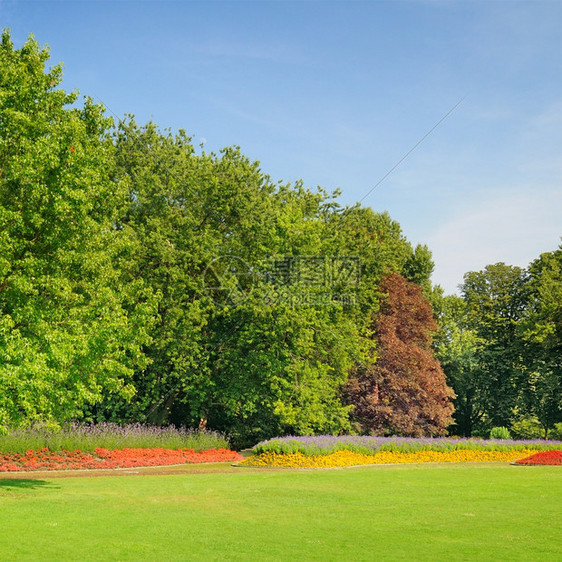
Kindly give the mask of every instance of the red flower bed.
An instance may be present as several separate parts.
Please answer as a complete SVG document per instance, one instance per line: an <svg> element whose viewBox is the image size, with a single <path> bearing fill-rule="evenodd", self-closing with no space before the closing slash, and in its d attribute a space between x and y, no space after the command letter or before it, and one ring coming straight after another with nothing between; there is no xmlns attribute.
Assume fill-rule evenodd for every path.
<svg viewBox="0 0 562 562"><path fill-rule="evenodd" d="M542 451L525 458L516 461L516 463L526 465L562 465L562 450L551 450L549 451Z"/></svg>
<svg viewBox="0 0 562 562"><path fill-rule="evenodd" d="M94 454L85 453L79 450L69 451L52 452L48 449L42 449L38 451L29 450L24 454L9 453L5 454L0 453L0 472L9 472L51 470L105 469L171 465L175 464L237 461L243 458L234 451L223 449L213 449L197 453L192 449L175 450L158 448L138 449L131 448L112 450L97 448Z"/></svg>

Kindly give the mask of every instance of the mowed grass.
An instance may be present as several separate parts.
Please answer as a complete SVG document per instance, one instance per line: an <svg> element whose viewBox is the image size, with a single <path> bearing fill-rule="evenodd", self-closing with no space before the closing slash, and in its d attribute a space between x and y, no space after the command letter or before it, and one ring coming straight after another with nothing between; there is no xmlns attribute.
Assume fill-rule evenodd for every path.
<svg viewBox="0 0 562 562"><path fill-rule="evenodd" d="M558 467L518 467L505 464L449 465L424 464L310 471L243 469L227 472L75 478L0 479L0 560L294 560L545 560L562 560L561 502L562 498L562 470Z"/></svg>

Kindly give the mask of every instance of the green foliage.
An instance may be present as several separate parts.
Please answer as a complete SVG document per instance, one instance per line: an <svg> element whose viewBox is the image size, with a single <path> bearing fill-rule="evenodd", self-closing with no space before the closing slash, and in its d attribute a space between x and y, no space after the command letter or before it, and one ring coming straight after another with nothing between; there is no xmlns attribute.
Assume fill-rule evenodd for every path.
<svg viewBox="0 0 562 562"><path fill-rule="evenodd" d="M507 440L511 439L511 435L508 428L504 427L493 427L490 432L490 439L494 439Z"/></svg>
<svg viewBox="0 0 562 562"><path fill-rule="evenodd" d="M522 422L521 431L512 429L516 435L548 436L548 430L562 419L562 375L559 358L562 351L562 317L560 305L562 292L562 250L541 255L525 270L500 263L488 266L482 271L466 273L462 298L436 296L439 323L442 329L436 340L436 350L450 383L457 393L454 431L466 435L486 434L493 425L518 427ZM525 427L531 417L537 421L537 428L529 433Z"/></svg>
<svg viewBox="0 0 562 562"><path fill-rule="evenodd" d="M288 306L252 307L252 303L248 302L227 317L225 311L216 322L219 335L236 333L236 338L223 336L220 341L220 354L214 356L214 403L208 411L209 423L214 427L229 427L237 442L247 444L281 433L310 434L320 432L338 432L350 427L347 416L348 408L340 404L338 389L345 381L353 359L353 353L359 353L355 327L337 307L306 307L295 309Z"/></svg>
<svg viewBox="0 0 562 562"><path fill-rule="evenodd" d="M153 343L144 347L151 364L135 380L137 394L132 405L109 403L93 414L99 419L118 419L127 415L134 419L215 427L230 432L240 445L279 433L282 428L300 433L319 431L337 431L348 428L347 408L340 404L338 392L355 357L361 353L361 314L335 300L322 301L317 305L298 302L301 297L316 296L314 288L293 280L288 287L268 279L273 258L334 255L332 248L326 246L326 215L331 212L328 194L306 190L300 185L276 185L236 149L226 149L219 154L196 154L185 133L163 134L152 123L141 129L131 120L115 131L117 173L130 187L130 207L120 221L134 232L138 243L136 253L128 266L130 278L140 278L159 296L158 321L151 333ZM238 277L228 278L229 269L221 270L222 264L236 265Z"/></svg>
<svg viewBox="0 0 562 562"><path fill-rule="evenodd" d="M452 387L456 395L454 401L455 409L453 414L454 424L451 429L455 433L469 437L474 434L485 413L484 402L485 379L486 375L479 363L479 354L484 341L469 324L467 316L467 308L465 302L462 298L453 295L447 296L434 295L438 300L437 305L433 308L438 310L437 318L440 328L435 337L434 347L438 358L446 375L448 384Z"/></svg>
<svg viewBox="0 0 562 562"><path fill-rule="evenodd" d="M152 123L139 127L131 116L113 129L102 108L85 99L82 109L72 106L78 96L58 89L62 74L60 66L45 71L48 52L31 39L19 50L14 49L8 33L3 33L0 102L2 174L0 178L0 389L0 427L51 421L55 426L66 420L167 423L216 428L231 432L239 445L288 431L300 434L350 431L349 406L341 404L340 391L353 365L374 353L369 325L381 302L376 288L386 272L406 270L411 278L427 284L432 266L429 250L420 246L414 251L390 216L359 207L341 209L331 194L301 185L276 184L234 146L215 153L197 152L185 132L162 132ZM332 272L329 285L316 286L301 275L282 280L271 275L272 263L310 258L321 263L343 256L362 264L353 281Z"/></svg>
<svg viewBox="0 0 562 562"><path fill-rule="evenodd" d="M527 339L543 344L549 350L560 348L562 340L562 244L556 251L544 253L530 265L529 270L530 277L529 282L532 305L528 319L525 335Z"/></svg>
<svg viewBox="0 0 562 562"><path fill-rule="evenodd" d="M20 50L14 49L8 31L3 31L0 49L0 387L0 426L26 424L36 420L62 421L81 414L83 408L110 393L128 398L136 391L130 380L134 371L145 366L141 346L147 342L152 312L150 297L138 281L123 287L118 264L121 255L128 251L128 232L115 230L115 221L127 195L123 185L112 179L113 148L106 132L110 124L101 107L86 99L82 108L71 107L77 96L57 88L62 78L60 65L45 71L49 51L30 38Z"/></svg>
<svg viewBox="0 0 562 562"><path fill-rule="evenodd" d="M536 417L526 417L515 421L511 424L511 430L514 436L519 439L545 439L545 430L544 428Z"/></svg>
<svg viewBox="0 0 562 562"><path fill-rule="evenodd" d="M527 314L521 327L524 341L527 347L526 352L529 368L520 404L522 410L537 418L542 426L547 431L557 423L562 422L562 366L560 360L562 353L562 245L558 250L543 254L529 266L529 276L530 303Z"/></svg>
<svg viewBox="0 0 562 562"><path fill-rule="evenodd" d="M412 254L407 260L403 268L402 275L409 281L419 285L423 288L426 293L431 292L431 276L435 266L432 258L432 254L428 247L425 245L418 244Z"/></svg>
<svg viewBox="0 0 562 562"><path fill-rule="evenodd" d="M214 427L231 433L239 446L281 433L341 432L349 430L348 407L341 404L339 392L353 364L373 351L367 324L380 303L376 287L384 272L401 269L414 252L391 217L358 207L341 211L328 193L306 189L299 181L293 185L275 184L234 147L218 154L197 153L185 133L162 133L152 124L139 128L131 118L115 131L116 175L130 186L130 205L120 222L133 230L138 244L129 268L131 278L142 279L159 297L158 322L151 334L153 344L144 347L151 364L134 380L137 393L132 405L111 403L93 413L95 419L147 419L155 423L167 422ZM327 261L346 255L362 264L358 279L330 278L330 285L317 286L298 276L285 280L275 277L274 263L308 258ZM229 268L236 268L236 277L228 276Z"/></svg>
<svg viewBox="0 0 562 562"><path fill-rule="evenodd" d="M483 271L466 273L462 287L462 297L433 295L438 313L437 318L442 331L436 337L435 348L448 380L456 394L453 432L467 436L474 435L478 432L486 436L493 426L509 426L520 397L520 389L526 376L525 345L521 337L519 328L528 306L529 293L526 272L520 268L500 263L486 267Z"/></svg>
<svg viewBox="0 0 562 562"><path fill-rule="evenodd" d="M525 367L522 361L523 351L523 344L519 335L518 326L524 316L528 302L528 291L525 271L520 268L500 263L486 267L483 271L466 273L462 287L463 297L466 304L468 326L473 330L482 343L478 353L479 368L484 372L480 379L482 386L482 406L492 425L499 426L508 426L517 403L519 389L524 378Z"/></svg>
<svg viewBox="0 0 562 562"><path fill-rule="evenodd" d="M559 423L555 424L553 429L549 432L549 439L560 441L562 441L562 423Z"/></svg>
<svg viewBox="0 0 562 562"><path fill-rule="evenodd" d="M215 154L196 150L186 132L161 131L152 123L139 127L131 116L115 127L99 105L87 98L77 107L77 94L61 90L62 67L45 68L50 54L32 38L16 50L6 29L0 43L0 431L41 422L54 429L67 420L130 422L210 427L230 433L239 447L279 434L340 433L375 427L375 416L385 415L385 431L441 433L450 412L450 393L433 358L429 339L456 395L453 431L461 435L487 434L491 428L535 418L546 433L562 421L562 247L535 260L527 271L500 263L466 274L461 297L445 297L439 287L431 287L432 256L426 245L413 248L391 216L358 205L341 209L334 194L296 184L275 183L234 146ZM390 317L381 306L389 292L380 284L392 274L401 274L418 293L394 318L395 335L385 341L373 333ZM351 372L385 372L385 396L379 401L380 381L356 384L352 402L341 402ZM344 260L361 265L352 278L341 274ZM427 329L411 338L400 337L422 319ZM430 301L441 330L437 334L426 300ZM301 271L288 270L297 263L306 264ZM334 258L342 263L327 270Z"/></svg>

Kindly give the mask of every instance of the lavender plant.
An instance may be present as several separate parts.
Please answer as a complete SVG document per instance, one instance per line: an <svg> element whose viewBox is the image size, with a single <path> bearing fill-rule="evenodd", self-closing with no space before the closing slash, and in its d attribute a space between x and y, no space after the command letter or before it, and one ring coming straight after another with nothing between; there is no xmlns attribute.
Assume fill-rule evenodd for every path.
<svg viewBox="0 0 562 562"><path fill-rule="evenodd" d="M27 428L14 429L0 436L0 452L22 453L30 449L36 450L47 448L52 451L69 450L78 450L92 452L98 447L109 449L132 448L142 448L193 449L198 452L215 448L229 448L228 439L220 432L196 430L171 426L163 427L135 424L121 426L113 423L88 424L68 423L59 428L39 425Z"/></svg>
<svg viewBox="0 0 562 562"><path fill-rule="evenodd" d="M373 455L380 451L407 452L414 452L427 450L445 452L457 450L473 450L496 451L523 450L523 449L542 450L562 449L562 441L488 439L490 440L441 438L379 437L371 436L339 436L322 435L318 436L289 436L272 439L258 443L252 450L255 455L270 451L280 454L290 454L299 452L308 456L315 455L327 455L343 449L362 454Z"/></svg>

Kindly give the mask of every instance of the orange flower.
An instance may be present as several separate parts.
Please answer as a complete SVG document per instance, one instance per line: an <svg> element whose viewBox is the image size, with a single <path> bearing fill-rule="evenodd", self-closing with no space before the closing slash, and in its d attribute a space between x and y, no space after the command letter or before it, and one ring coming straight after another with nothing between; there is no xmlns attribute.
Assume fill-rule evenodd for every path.
<svg viewBox="0 0 562 562"><path fill-rule="evenodd" d="M78 451L61 451L56 454L44 449L38 452L28 450L25 455L11 454L0 455L0 472L9 472L25 470L91 469L110 468L123 468L209 462L231 462L243 459L239 454L233 451L224 449L213 449L197 453L192 449L185 449L175 450L159 448L146 449L138 448L129 448L113 450L97 448L94 455Z"/></svg>

